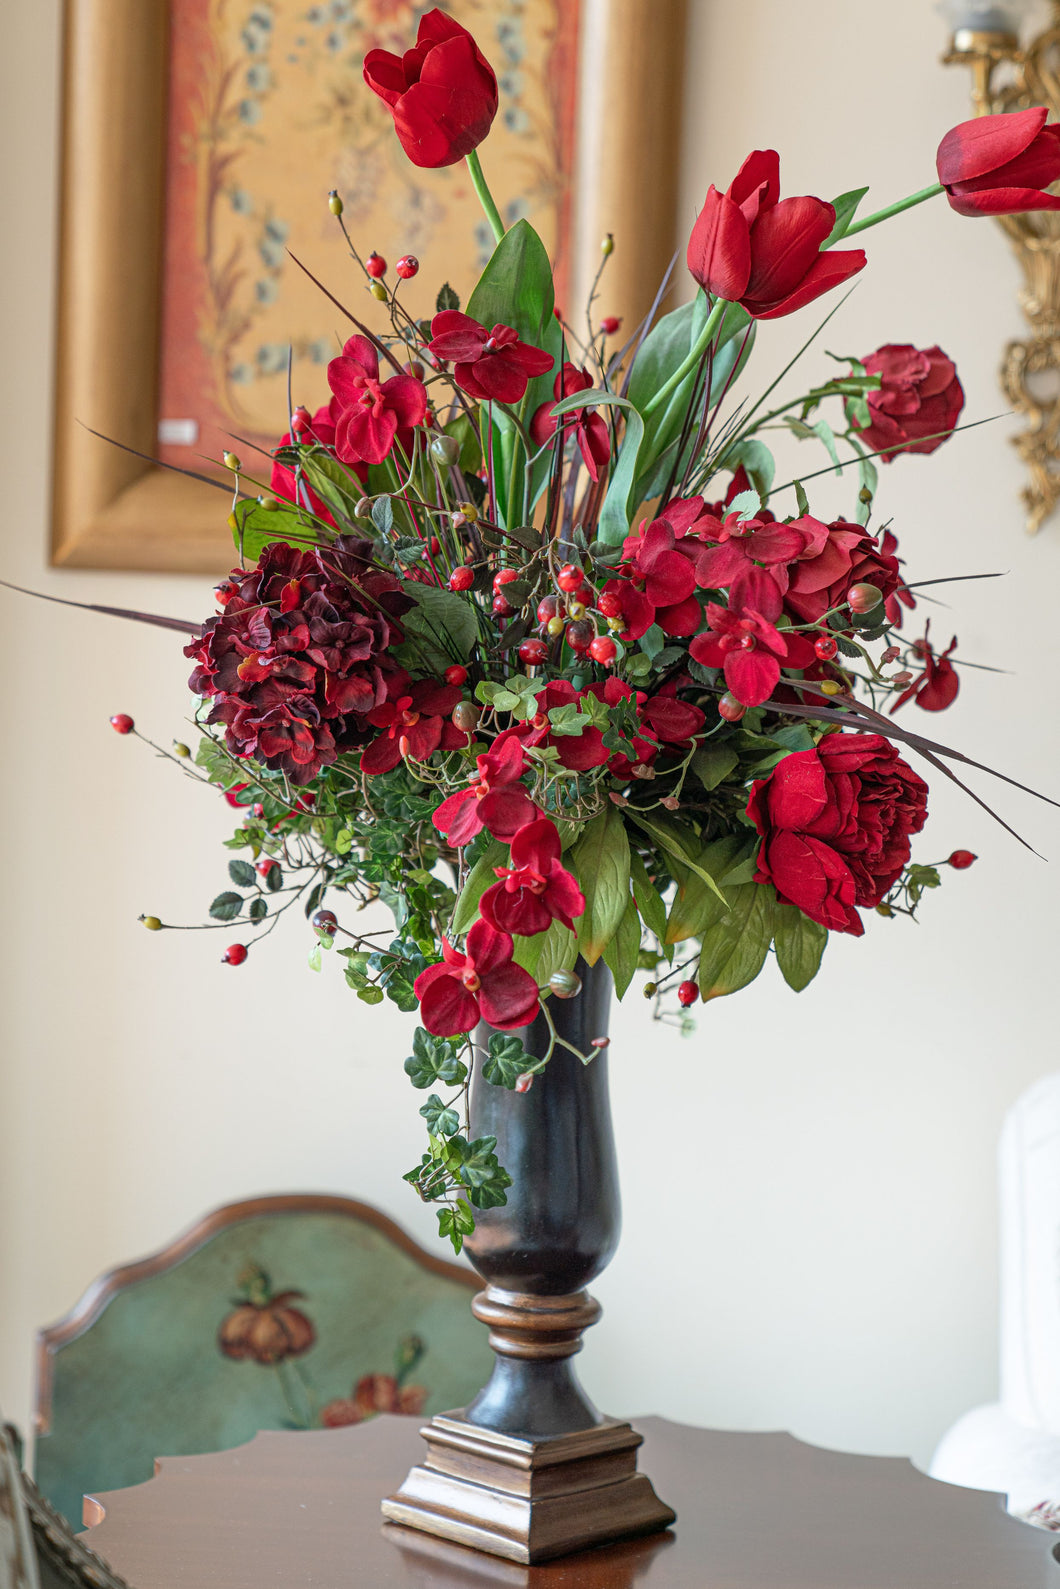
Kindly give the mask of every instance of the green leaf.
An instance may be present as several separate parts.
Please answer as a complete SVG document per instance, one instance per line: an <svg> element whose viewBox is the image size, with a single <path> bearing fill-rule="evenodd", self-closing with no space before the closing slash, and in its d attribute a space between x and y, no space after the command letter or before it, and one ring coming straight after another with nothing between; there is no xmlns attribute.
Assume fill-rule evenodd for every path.
<svg viewBox="0 0 1060 1589"><path fill-rule="evenodd" d="M741 465L763 502L767 501L775 476L775 461L768 447L756 437L750 437L738 442L724 453L716 462L715 469L735 472Z"/></svg>
<svg viewBox="0 0 1060 1589"><path fill-rule="evenodd" d="M492 1085L502 1087L510 1090L514 1088L519 1077L534 1062L534 1058L524 1048L520 1039L511 1034L494 1032L490 1037L487 1056L483 1059L481 1072L484 1079Z"/></svg>
<svg viewBox="0 0 1060 1589"><path fill-rule="evenodd" d="M731 890L729 910L703 935L699 971L700 996L705 999L735 992L753 981L761 969L772 940L776 897L772 886L748 883Z"/></svg>
<svg viewBox="0 0 1060 1589"><path fill-rule="evenodd" d="M603 957L612 974L617 997L621 1000L628 988L637 967L641 938L641 923L634 897L629 896L617 932L604 949Z"/></svg>
<svg viewBox="0 0 1060 1589"><path fill-rule="evenodd" d="M315 972L319 973L322 968L322 953L321 944L318 942L310 951L308 955L308 967Z"/></svg>
<svg viewBox="0 0 1060 1589"><path fill-rule="evenodd" d="M460 298L449 282L445 282L439 290L436 299L436 313L447 311L460 311Z"/></svg>
<svg viewBox="0 0 1060 1589"><path fill-rule="evenodd" d="M478 431L469 414L462 410L457 416L445 425L445 434L457 439L460 449L457 460L457 465L464 474L473 474L480 468L482 461L481 443Z"/></svg>
<svg viewBox="0 0 1060 1589"><path fill-rule="evenodd" d="M373 1006L383 1002L385 996L383 990L375 984L371 984L358 988L357 995L359 999L369 1005Z"/></svg>
<svg viewBox="0 0 1060 1589"><path fill-rule="evenodd" d="M460 1085L467 1079L467 1066L458 1059L452 1040L435 1036L418 1026L413 1035L413 1054L404 1061L404 1070L415 1088L425 1089L438 1081L453 1085ZM381 999L383 994L381 989L372 989Z"/></svg>
<svg viewBox="0 0 1060 1589"><path fill-rule="evenodd" d="M333 512L348 520L353 518L356 505L364 495L364 490L351 469L323 450L315 449L309 450L303 449L303 472L310 487Z"/></svg>
<svg viewBox="0 0 1060 1589"><path fill-rule="evenodd" d="M443 672L448 665L466 661L478 639L478 627L473 606L456 593L434 586L405 581L402 591L416 603L400 620L407 642L396 650L414 649L420 660L432 671Z"/></svg>
<svg viewBox="0 0 1060 1589"><path fill-rule="evenodd" d="M230 516L233 539L237 550L244 561L250 565L256 562L265 546L277 541L292 541L296 544L314 543L319 539L328 540L330 527L325 527L309 513L281 500L278 508L267 510L255 499L245 499L238 503Z"/></svg>
<svg viewBox="0 0 1060 1589"><path fill-rule="evenodd" d="M729 909L725 901L732 898L728 883L728 876L756 842L741 834L728 834L704 847L697 855L700 867L719 882L726 892L722 895L707 885L701 876L690 870L679 880L666 925L665 944L676 944L692 937L699 937Z"/></svg>
<svg viewBox="0 0 1060 1589"><path fill-rule="evenodd" d="M698 779L705 790L710 791L719 786L738 765L738 755L729 745L706 745L692 756L691 771Z"/></svg>
<svg viewBox="0 0 1060 1589"><path fill-rule="evenodd" d="M536 963L536 974L539 985L545 986L554 972L572 970L578 955L578 940L576 934L559 921L554 920L546 932L540 935L540 947Z"/></svg>
<svg viewBox="0 0 1060 1589"><path fill-rule="evenodd" d="M823 442L835 467L834 471L836 475L842 475L842 464L837 451L834 433L830 425L822 418L812 426L813 433Z"/></svg>
<svg viewBox="0 0 1060 1589"><path fill-rule="evenodd" d="M256 880L256 875L252 863L239 859L231 859L228 864L228 871L231 881L239 887L244 888L253 886Z"/></svg>
<svg viewBox="0 0 1060 1589"><path fill-rule="evenodd" d="M477 917L480 898L487 888L497 881L494 868L503 864L509 848L497 840L491 838L486 848L469 872L456 904L453 915L451 929L454 934L462 934L468 930Z"/></svg>
<svg viewBox="0 0 1060 1589"><path fill-rule="evenodd" d="M578 921L578 947L589 965L595 964L618 929L624 913L629 892L630 866L630 850L622 817L617 807L610 805L587 825L581 838L571 851L567 863L577 876L586 901L586 909Z"/></svg>
<svg viewBox="0 0 1060 1589"><path fill-rule="evenodd" d="M625 808L627 816L651 836L662 849L700 877L724 904L727 900L713 877L701 865L698 860L699 841L691 830L671 820L656 816L650 816L630 806Z"/></svg>
<svg viewBox="0 0 1060 1589"><path fill-rule="evenodd" d="M785 981L796 992L802 991L816 975L827 943L828 931L824 926L812 921L794 905L777 903L775 913L774 930L777 961Z"/></svg>
<svg viewBox="0 0 1060 1589"><path fill-rule="evenodd" d="M457 1133L459 1129L459 1117L456 1109L446 1106L436 1093L431 1093L427 1101L419 1110L420 1115L426 1120L429 1132L434 1136L449 1137Z"/></svg>
<svg viewBox="0 0 1060 1589"><path fill-rule="evenodd" d="M238 917L242 909L244 901L241 895L230 891L226 891L217 896L209 907L209 916L221 921L231 921Z"/></svg>
<svg viewBox="0 0 1060 1589"><path fill-rule="evenodd" d="M643 922L662 944L666 927L666 909L663 899L649 877L644 862L638 853L631 849L630 858L630 875L635 902Z"/></svg>
<svg viewBox="0 0 1060 1589"><path fill-rule="evenodd" d="M259 922L267 915L268 909L268 903L262 896L256 895L249 903L248 913L251 921L255 922Z"/></svg>
<svg viewBox="0 0 1060 1589"><path fill-rule="evenodd" d="M540 346L540 335L553 318L554 296L552 272L547 251L528 220L520 219L507 231L494 250L469 300L466 311L469 316L488 328L499 322L514 327L523 341Z"/></svg>
<svg viewBox="0 0 1060 1589"><path fill-rule="evenodd" d="M853 220L858 207L868 191L868 186L848 191L832 201L836 216L835 226L821 246L822 251L831 247L833 243L839 241Z"/></svg>
<svg viewBox="0 0 1060 1589"><path fill-rule="evenodd" d="M278 892L283 886L284 877L281 866L278 864L269 868L265 878L265 887L270 892Z"/></svg>
<svg viewBox="0 0 1060 1589"><path fill-rule="evenodd" d="M393 529L394 523L394 511L392 502L389 495L379 495L371 505L371 521L378 534L384 537L389 536Z"/></svg>

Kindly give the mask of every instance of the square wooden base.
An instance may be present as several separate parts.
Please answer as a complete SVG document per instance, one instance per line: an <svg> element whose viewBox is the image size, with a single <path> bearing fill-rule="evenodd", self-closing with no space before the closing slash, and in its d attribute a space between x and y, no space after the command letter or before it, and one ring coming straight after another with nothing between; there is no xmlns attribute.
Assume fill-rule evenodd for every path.
<svg viewBox="0 0 1060 1589"><path fill-rule="evenodd" d="M584 1431L543 1439L514 1437L468 1423L455 1414L438 1415L421 1431L429 1447L424 1463L412 1469L398 1492L381 1503L388 1520L520 1563L534 1563L594 1546L664 1529L676 1520L674 1511L658 1499L648 1478L636 1470L636 1452L643 1439L628 1423L610 1420Z"/></svg>

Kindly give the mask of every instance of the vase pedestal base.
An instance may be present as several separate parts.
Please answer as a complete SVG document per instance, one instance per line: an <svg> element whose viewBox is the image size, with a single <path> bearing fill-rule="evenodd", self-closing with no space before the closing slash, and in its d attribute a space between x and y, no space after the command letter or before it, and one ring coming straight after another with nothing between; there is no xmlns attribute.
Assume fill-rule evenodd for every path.
<svg viewBox="0 0 1060 1589"><path fill-rule="evenodd" d="M658 1499L648 1478L636 1470L636 1452L643 1439L628 1423L611 1420L578 1432L537 1439L514 1436L470 1423L455 1414L438 1415L421 1431L429 1447L424 1463L413 1468L397 1493L382 1502L386 1519L522 1564L534 1563L610 1542L660 1531L675 1521L675 1512Z"/></svg>

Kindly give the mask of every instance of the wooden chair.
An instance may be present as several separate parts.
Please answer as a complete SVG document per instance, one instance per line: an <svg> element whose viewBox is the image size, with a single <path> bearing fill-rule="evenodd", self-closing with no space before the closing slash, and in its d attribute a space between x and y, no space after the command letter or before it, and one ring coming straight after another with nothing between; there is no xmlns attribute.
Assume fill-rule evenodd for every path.
<svg viewBox="0 0 1060 1589"><path fill-rule="evenodd" d="M124 1487L151 1478L155 1457L213 1451L244 1443L259 1430L339 1426L384 1412L428 1415L464 1405L484 1382L493 1363L485 1328L469 1314L470 1295L482 1284L471 1272L428 1254L379 1211L341 1196L307 1194L256 1198L217 1209L165 1250L102 1276L64 1319L39 1333L35 1477L41 1491L60 1512L78 1521L85 1492Z"/></svg>

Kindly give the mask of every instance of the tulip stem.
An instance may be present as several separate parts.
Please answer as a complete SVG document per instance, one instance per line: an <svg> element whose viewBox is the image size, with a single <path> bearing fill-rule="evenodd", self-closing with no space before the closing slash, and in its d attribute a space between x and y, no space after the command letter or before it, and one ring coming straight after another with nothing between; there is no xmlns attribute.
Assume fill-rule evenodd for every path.
<svg viewBox="0 0 1060 1589"><path fill-rule="evenodd" d="M841 236L833 241L838 242L867 229L895 215L913 207L943 192L943 185L935 183L848 226Z"/></svg>
<svg viewBox="0 0 1060 1589"><path fill-rule="evenodd" d="M641 410L643 417L648 417L657 409L698 365L717 330L728 305L726 300L716 299L699 336L686 357L665 383L653 395Z"/></svg>
<svg viewBox="0 0 1060 1589"><path fill-rule="evenodd" d="M472 150L465 158L468 169L477 195L498 243L502 240L505 234L505 227L499 211L486 182L476 150Z"/></svg>

